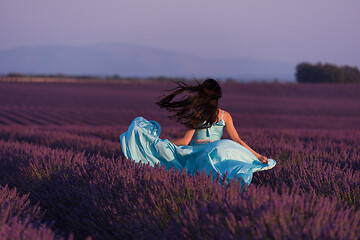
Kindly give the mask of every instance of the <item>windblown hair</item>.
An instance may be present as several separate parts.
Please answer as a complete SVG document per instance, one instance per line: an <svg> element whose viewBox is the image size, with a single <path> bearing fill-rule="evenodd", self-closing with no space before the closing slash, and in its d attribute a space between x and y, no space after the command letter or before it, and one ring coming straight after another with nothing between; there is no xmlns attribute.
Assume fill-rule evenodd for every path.
<svg viewBox="0 0 360 240"><path fill-rule="evenodd" d="M173 113L174 113L170 118L175 120L191 129L207 128L217 121L218 111L218 101L222 94L221 88L217 81L213 79L206 79L203 83L192 86L182 82L178 82L176 88L172 89L173 92L163 98L156 103L160 108L164 108ZM181 98L178 100L174 99L176 98Z"/></svg>

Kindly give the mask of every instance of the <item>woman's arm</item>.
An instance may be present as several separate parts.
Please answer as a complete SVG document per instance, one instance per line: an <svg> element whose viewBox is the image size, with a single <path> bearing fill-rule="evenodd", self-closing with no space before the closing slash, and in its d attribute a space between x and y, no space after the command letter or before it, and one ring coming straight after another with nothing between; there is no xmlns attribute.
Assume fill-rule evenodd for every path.
<svg viewBox="0 0 360 240"><path fill-rule="evenodd" d="M261 162L264 164L267 164L268 160L267 158L263 156L256 152L248 146L245 142L241 140L234 126L233 121L231 115L227 112L226 111L223 118L225 122L225 124L226 130L232 140L240 144L246 148L254 154L259 160Z"/></svg>
<svg viewBox="0 0 360 240"><path fill-rule="evenodd" d="M186 132L184 137L182 138L181 138L174 140L169 140L173 143L178 146L183 145L188 145L190 142L194 134L195 130L196 129L188 129Z"/></svg>

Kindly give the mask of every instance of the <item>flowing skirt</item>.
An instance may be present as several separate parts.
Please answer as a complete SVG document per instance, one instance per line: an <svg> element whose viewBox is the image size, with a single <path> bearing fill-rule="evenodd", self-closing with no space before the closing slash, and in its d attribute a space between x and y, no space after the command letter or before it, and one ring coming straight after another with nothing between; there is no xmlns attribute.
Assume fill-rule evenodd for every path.
<svg viewBox="0 0 360 240"><path fill-rule="evenodd" d="M147 120L142 117L137 117L131 124L126 132L120 134L120 141L123 153L126 158L134 160L136 162L140 162L148 163L153 166L156 164L163 165L168 169L174 168L180 170L185 169L190 174L205 171L209 176L212 172L212 177L216 178L218 172L221 177L227 172L227 182L235 177L241 181L242 186L249 186L251 182L253 173L259 171L271 169L277 164L273 159L268 159L268 163L265 165L258 160L253 153L241 145L229 139L225 139L211 142L207 144L195 144L191 145L177 146L166 139L160 139L161 126L156 122Z"/></svg>

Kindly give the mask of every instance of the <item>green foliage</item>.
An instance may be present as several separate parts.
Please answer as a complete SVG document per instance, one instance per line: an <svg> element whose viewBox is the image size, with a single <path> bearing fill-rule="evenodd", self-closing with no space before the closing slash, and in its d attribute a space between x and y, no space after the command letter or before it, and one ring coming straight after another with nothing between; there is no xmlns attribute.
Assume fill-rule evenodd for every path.
<svg viewBox="0 0 360 240"><path fill-rule="evenodd" d="M320 63L314 65L306 62L302 62L296 66L296 78L297 82L301 83L305 83L310 82L314 83L318 82L319 83L323 82L334 83L360 83L360 70L356 67L351 67L346 65L341 67L337 66L333 64L327 64L323 65Z"/></svg>
<svg viewBox="0 0 360 240"><path fill-rule="evenodd" d="M344 82L347 83L351 83L360 82L360 72L358 68L354 67L345 66L341 69L343 69L345 76Z"/></svg>

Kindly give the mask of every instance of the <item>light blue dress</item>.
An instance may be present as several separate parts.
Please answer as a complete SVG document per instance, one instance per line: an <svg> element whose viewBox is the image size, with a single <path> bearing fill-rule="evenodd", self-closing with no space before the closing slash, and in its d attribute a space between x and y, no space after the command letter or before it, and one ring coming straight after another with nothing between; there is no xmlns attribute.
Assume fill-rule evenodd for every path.
<svg viewBox="0 0 360 240"><path fill-rule="evenodd" d="M209 175L212 173L214 180L217 176L217 172L222 177L226 172L228 173L227 182L235 177L241 181L242 186L246 187L250 185L253 173L259 171L270 169L274 167L276 163L273 159L269 159L268 163L265 165L258 160L253 153L241 145L231 140L227 139L220 140L222 136L225 123L222 116L220 121L208 128L200 129L196 129L194 133L194 138L189 145L177 146L166 139L160 139L161 126L156 122L147 120L142 117L137 117L132 122L127 131L120 135L120 141L123 153L126 158L134 160L136 162L140 162L148 163L153 166L156 164L164 165L167 169L173 168L182 170L186 168L187 172L191 174L204 171ZM200 145L195 143L201 142Z"/></svg>

